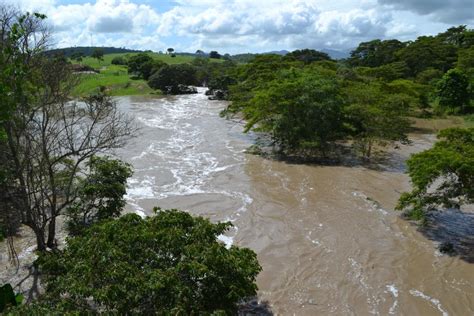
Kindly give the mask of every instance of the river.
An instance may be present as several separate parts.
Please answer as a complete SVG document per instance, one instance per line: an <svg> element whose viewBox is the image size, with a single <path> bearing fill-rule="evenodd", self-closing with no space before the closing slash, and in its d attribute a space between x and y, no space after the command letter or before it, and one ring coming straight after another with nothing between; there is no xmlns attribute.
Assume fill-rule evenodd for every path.
<svg viewBox="0 0 474 316"><path fill-rule="evenodd" d="M474 265L456 257L441 255L436 249L436 244L417 231L415 226L401 219L393 209L400 193L410 188L403 163L409 154L430 147L434 139L432 135L415 135L411 146L401 146L384 165L370 169L359 166L321 166L286 163L243 153L255 140L255 135L242 133L242 122L220 118L219 113L227 104L221 101L208 101L201 88L198 95L159 97L126 97L120 99L120 106L135 117L141 129L140 135L118 154L133 165L136 171L129 182L127 210L149 215L154 205L164 208L177 208L210 218L214 221L231 221L236 227L220 238L226 243L249 247L256 252L263 269L257 280L260 299L268 301L274 313L285 315L389 315L474 315Z"/></svg>
<svg viewBox="0 0 474 316"><path fill-rule="evenodd" d="M255 134L243 134L243 122L219 118L219 113L227 104L222 101L208 101L203 89L199 89L200 94L162 97L122 97L117 99L121 109L134 117L140 128L140 134L116 154L133 165L135 172L128 185L126 211L151 216L153 206L180 209L218 221L231 221L235 227L220 238L224 243L253 248L263 268L257 280L260 299L268 302L276 315L474 315L474 258L442 255L437 250L436 236L450 237L462 243L472 255L474 242L474 218L448 213L438 214L441 230L429 238L393 210L400 193L410 189L409 179L404 172L404 161L410 154L430 147L435 139L429 134L411 135L412 144L392 152L384 163L367 168L359 165L345 166L323 166L287 163L247 154L245 150L255 142ZM34 236L24 232L15 242L22 265L33 260ZM6 255L1 255L0 281L18 284L27 272L23 266L18 274L7 262ZM1 251L7 253L3 242ZM25 284L18 288L25 291Z"/></svg>

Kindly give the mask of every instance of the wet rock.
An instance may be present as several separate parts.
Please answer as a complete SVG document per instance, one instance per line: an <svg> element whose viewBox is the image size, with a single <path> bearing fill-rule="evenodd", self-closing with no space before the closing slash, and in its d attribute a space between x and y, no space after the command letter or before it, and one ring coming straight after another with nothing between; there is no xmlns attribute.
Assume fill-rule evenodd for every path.
<svg viewBox="0 0 474 316"><path fill-rule="evenodd" d="M249 316L254 315L265 316L269 316L273 315L273 313L268 303L269 302L262 302L260 301L256 298L252 298L250 299L245 301L239 304L238 309L238 315L241 316Z"/></svg>
<svg viewBox="0 0 474 316"><path fill-rule="evenodd" d="M164 89L163 93L166 94L177 95L190 94L194 94L198 93L197 89L194 87L188 86L181 84L180 84L176 86L168 86Z"/></svg>
<svg viewBox="0 0 474 316"><path fill-rule="evenodd" d="M209 96L209 100L227 100L228 98L228 92L223 90L213 89L208 89L205 94Z"/></svg>
<svg viewBox="0 0 474 316"><path fill-rule="evenodd" d="M449 255L453 255L456 254L456 251L453 244L450 242L442 242L439 246L439 248L438 248L441 253Z"/></svg>

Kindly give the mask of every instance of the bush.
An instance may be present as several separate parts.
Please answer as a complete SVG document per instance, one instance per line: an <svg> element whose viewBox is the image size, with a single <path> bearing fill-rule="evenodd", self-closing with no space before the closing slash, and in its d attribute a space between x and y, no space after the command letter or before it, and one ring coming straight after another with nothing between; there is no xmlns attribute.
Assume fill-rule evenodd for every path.
<svg viewBox="0 0 474 316"><path fill-rule="evenodd" d="M98 312L99 307L101 312L115 314L136 314L149 315L153 314L196 315L218 313L235 314L238 302L247 297L256 295L257 288L255 280L261 269L253 250L233 246L228 249L216 239L230 227L230 223L213 223L201 217L193 217L186 212L155 209L157 215L144 219L135 214L128 214L120 218L96 224L86 231L84 235L68 239L67 249L62 252L44 254L38 261L43 274L46 287L46 294L42 301L48 303L50 309L59 310Z"/></svg>
<svg viewBox="0 0 474 316"><path fill-rule="evenodd" d="M132 174L131 166L119 160L114 160L107 157L101 157L95 156L90 159L87 165L90 169L90 173L87 178L81 180L78 189L78 201L68 208L67 212L68 218L67 227L71 235L77 235L83 232L84 229L99 221L120 216L122 209L125 205L124 195L126 194L126 184L127 180Z"/></svg>
<svg viewBox="0 0 474 316"><path fill-rule="evenodd" d="M124 57L120 56L119 56L112 58L111 64L116 65L127 65L127 61Z"/></svg>
<svg viewBox="0 0 474 316"><path fill-rule="evenodd" d="M166 65L162 67L149 78L148 83L149 86L154 89L160 89L164 94L168 91L176 91L179 84L180 85L196 85L196 68L191 65L187 64L179 64L177 65Z"/></svg>

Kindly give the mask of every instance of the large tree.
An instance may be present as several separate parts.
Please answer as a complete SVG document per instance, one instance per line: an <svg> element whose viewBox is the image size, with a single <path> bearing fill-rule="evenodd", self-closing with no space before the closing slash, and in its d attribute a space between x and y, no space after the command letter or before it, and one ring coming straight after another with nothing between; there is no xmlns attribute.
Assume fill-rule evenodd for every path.
<svg viewBox="0 0 474 316"><path fill-rule="evenodd" d="M92 96L80 102L71 102L69 96L76 82L69 63L63 58L48 58L42 53L46 46L48 35L43 23L44 15L16 15L6 23L2 45L2 57L5 67L1 70L11 74L7 80L2 76L2 89L11 92L2 97L2 105L7 108L10 119L0 121L1 127L6 136L1 143L2 166L8 175L8 180L1 183L2 194L8 196L8 204L5 208L15 210L14 216L32 229L36 236L38 250L44 250L48 246L52 248L56 247L56 218L78 198L78 179L90 171L83 166L91 157L122 146L132 134L134 129L130 119L120 112L113 101L108 97L103 95Z"/></svg>
<svg viewBox="0 0 474 316"><path fill-rule="evenodd" d="M230 227L230 223L212 223L208 220L200 217L193 217L187 213L174 210L164 211L157 209L157 215L143 219L135 214L128 214L118 219L106 221L93 226L82 235L68 240L67 247L62 251L42 255L39 262L46 288L46 296L33 306L26 306L23 314L28 314L28 311L92 313L103 312L111 314L164 315L207 315L215 313L219 315L230 315L236 313L237 305L242 299L256 295L257 288L255 280L261 269L255 253L249 249L232 246L229 250L216 238Z"/></svg>
<svg viewBox="0 0 474 316"><path fill-rule="evenodd" d="M439 82L437 88L437 94L440 106L444 109L450 112L461 113L467 113L471 98L470 85L467 75L461 69L451 69L445 74Z"/></svg>
<svg viewBox="0 0 474 316"><path fill-rule="evenodd" d="M391 93L383 89L381 85L375 82L369 84L356 82L351 84L345 89L346 99L349 105L345 109L345 121L350 130L355 142L355 148L361 152L364 158L371 158L375 146L383 147L396 141L408 142L407 134L410 126L410 123L407 117L409 106L410 97L401 93Z"/></svg>
<svg viewBox="0 0 474 316"><path fill-rule="evenodd" d="M474 128L467 129L454 128L440 131L438 139L433 148L411 156L407 162L409 175L413 186L412 191L401 195L397 209L406 211L411 218L421 219L429 212L436 209L441 210L445 208L454 208L458 209L462 206L474 203Z"/></svg>
<svg viewBox="0 0 474 316"><path fill-rule="evenodd" d="M319 51L318 51L311 49L305 49L301 50L296 50L287 54L284 58L290 60L298 60L304 62L305 64L309 64L313 62L322 61L330 61L332 60L330 56L326 53Z"/></svg>
<svg viewBox="0 0 474 316"><path fill-rule="evenodd" d="M97 59L99 62L100 64L100 61L103 61L104 54L104 50L101 48L95 48L92 53L91 56L93 58Z"/></svg>

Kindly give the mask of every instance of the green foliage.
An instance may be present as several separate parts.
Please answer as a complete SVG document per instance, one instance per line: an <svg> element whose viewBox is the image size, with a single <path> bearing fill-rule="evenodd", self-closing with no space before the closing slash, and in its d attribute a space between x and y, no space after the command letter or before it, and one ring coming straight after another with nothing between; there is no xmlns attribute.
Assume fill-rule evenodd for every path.
<svg viewBox="0 0 474 316"><path fill-rule="evenodd" d="M209 54L209 58L218 59L222 58L221 57L221 55L216 51L211 51Z"/></svg>
<svg viewBox="0 0 474 316"><path fill-rule="evenodd" d="M372 154L374 145L383 146L396 141L407 142L407 134L410 124L407 118L408 111L411 98L405 94L394 91L389 91L391 87L373 83L369 84L365 83L351 83L345 90L347 101L349 105L345 108L346 118L346 126L348 126L355 141L356 148L360 150L364 157L370 158Z"/></svg>
<svg viewBox="0 0 474 316"><path fill-rule="evenodd" d="M23 300L23 295L19 294L15 294L11 285L10 284L6 284L1 287L0 288L0 313L4 312L7 308L17 306L21 304Z"/></svg>
<svg viewBox="0 0 474 316"><path fill-rule="evenodd" d="M212 224L209 220L199 217L193 217L187 213L175 210L162 211L158 208L155 216L144 219L134 214L128 214L118 219L98 223L86 231L84 235L68 239L67 247L61 252L44 254L40 259L40 266L46 287L46 295L42 302L48 302L50 310L60 310L97 312L96 308L100 308L101 312L123 314L158 314L191 315L216 313L235 314L237 302L247 297L256 295L257 288L255 278L261 269L254 252L249 249L232 246L229 250L216 238L230 227L230 223Z"/></svg>
<svg viewBox="0 0 474 316"><path fill-rule="evenodd" d="M81 61L82 63L82 61L85 56L82 52L77 52L73 53L70 57L71 59L76 61L80 63Z"/></svg>
<svg viewBox="0 0 474 316"><path fill-rule="evenodd" d="M192 85L196 84L196 69L192 65L188 64L181 64L177 65L166 65L161 68L150 77L148 81L149 86L154 89L160 89L164 93L176 94L179 85Z"/></svg>
<svg viewBox="0 0 474 316"><path fill-rule="evenodd" d="M284 59L287 60L295 60L300 61L306 64L308 64L319 61L332 61L332 60L328 54L326 53L310 49L305 49L301 50L296 50L292 52L285 55Z"/></svg>
<svg viewBox="0 0 474 316"><path fill-rule="evenodd" d="M118 56L114 57L111 61L111 64L114 65L127 65L127 60L122 56Z"/></svg>
<svg viewBox="0 0 474 316"><path fill-rule="evenodd" d="M423 218L426 213L433 209L446 208L458 208L463 205L474 203L474 128L464 129L452 128L441 131L438 136L439 140L435 144L433 148L411 156L407 162L409 175L413 186L412 192L402 194L397 209L404 210L413 217Z"/></svg>
<svg viewBox="0 0 474 316"><path fill-rule="evenodd" d="M148 64L153 61L153 58L149 55L145 53L141 53L130 57L127 64L129 74L133 74L142 78L143 78L143 72L142 68L144 64Z"/></svg>
<svg viewBox="0 0 474 316"><path fill-rule="evenodd" d="M462 70L471 77L472 80L474 77L474 45L469 48L459 50L458 55L458 60L456 65L458 69Z"/></svg>
<svg viewBox="0 0 474 316"><path fill-rule="evenodd" d="M422 36L402 49L396 52L397 59L404 61L407 65L409 69L408 75L411 77L415 77L420 73L429 68L436 69L445 72L453 67L457 59L457 48L453 45L445 42L441 39L437 37L432 37Z"/></svg>
<svg viewBox="0 0 474 316"><path fill-rule="evenodd" d="M471 97L469 82L468 78L460 69L452 69L446 73L438 83L437 90L437 95L439 99L439 105L444 109L451 113L465 113L469 110L468 108Z"/></svg>
<svg viewBox="0 0 474 316"><path fill-rule="evenodd" d="M291 153L299 151L306 151L321 150L324 154L330 142L336 140L340 136L342 127L342 100L338 83L335 74L321 68L314 71L293 70L281 71L275 80L267 83L266 87L255 91L253 96L248 102L251 106L246 107L243 112L245 117L248 121L247 130L255 127L259 130L270 132L273 138L280 146L283 151Z"/></svg>
<svg viewBox="0 0 474 316"><path fill-rule="evenodd" d="M416 82L423 84L432 84L438 80L443 76L443 72L440 70L432 68L428 68L423 71L417 74L416 78Z"/></svg>
<svg viewBox="0 0 474 316"><path fill-rule="evenodd" d="M128 72L145 80L148 80L152 74L160 70L160 69L167 64L162 61L156 60L149 55L145 53L140 53L129 58L128 65Z"/></svg>
<svg viewBox="0 0 474 316"><path fill-rule="evenodd" d="M91 57L97 59L98 61L102 61L104 56L104 52L103 49L99 48L95 48L97 49L94 49L91 55Z"/></svg>
<svg viewBox="0 0 474 316"><path fill-rule="evenodd" d="M67 225L70 234L76 235L81 233L84 229L99 221L120 216L121 211L125 204L124 196L126 193L126 184L127 180L132 174L131 166L119 160L114 160L107 157L101 157L95 156L90 159L87 165L90 171L88 175L85 179L81 179L78 189L78 201L68 208L67 213L69 219Z"/></svg>
<svg viewBox="0 0 474 316"><path fill-rule="evenodd" d="M397 40L388 40L384 41L380 40L372 40L374 41L365 42L361 43L355 50L351 52L351 56L349 60L350 64L354 66L371 67L378 67L398 61L396 57L395 53L406 46L406 43L403 43Z"/></svg>
<svg viewBox="0 0 474 316"><path fill-rule="evenodd" d="M380 79L387 81L392 81L401 78L405 78L409 70L405 62L401 61L383 65L377 67L369 68L371 67L358 68L359 73L362 75Z"/></svg>

